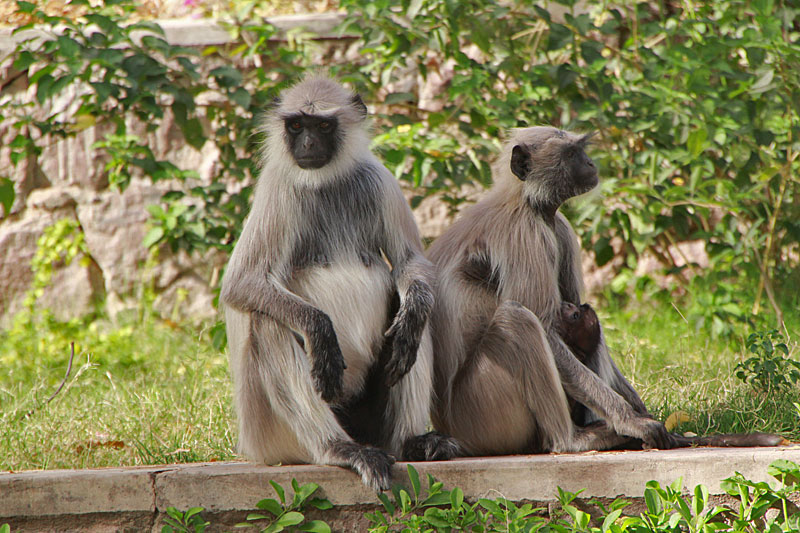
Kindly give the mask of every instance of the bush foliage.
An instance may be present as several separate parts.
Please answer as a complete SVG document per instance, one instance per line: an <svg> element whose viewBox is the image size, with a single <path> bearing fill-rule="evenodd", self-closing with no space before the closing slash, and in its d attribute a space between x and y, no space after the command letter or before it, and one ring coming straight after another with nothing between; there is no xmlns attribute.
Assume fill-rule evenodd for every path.
<svg viewBox="0 0 800 533"><path fill-rule="evenodd" d="M603 200L578 204L568 211L598 265L613 264L616 277L609 290L675 298L688 292L687 317L716 334L731 332L731 323L752 319L769 301L771 310L781 320L781 285L798 278L800 110L800 9L789 3L770 0L703 2L612 2L577 10L570 0L539 5L521 1L498 3L486 0L341 0L348 15L341 32L355 36L361 54L359 63L329 65L332 72L365 93L365 100L379 104L377 144L388 167L418 191L414 201L437 194L456 210L464 200L464 185L491 183L489 164L507 128L540 124L599 132L593 154L601 169ZM44 143L98 125L110 133L95 148L107 152L109 184L123 190L134 175L186 182L152 208L152 228L144 244L198 252L211 248L230 250L246 213L251 188L231 185L238 181L250 186L256 174L257 119L270 100L313 62L315 43L297 36L275 45L276 28L261 21L234 22L230 31L246 37L239 46L198 50L169 45L156 22L126 23L130 0L107 0L97 8L86 3L87 14L75 20L45 15L32 2L17 2L51 38L27 40L14 52L13 63L35 87L35 104L8 97L0 99L0 119L13 121L18 133L10 145L14 162L39 155ZM211 184L200 184L195 172L156 158L140 133L156 129L168 115L174 116L187 144L198 149L214 144L221 152L218 172ZM656 258L672 282L665 290L635 270L645 255ZM677 244L701 240L708 256L708 267L694 264ZM7 213L13 199L13 187L0 175L0 202ZM65 109L49 106L67 88L79 96ZM125 117L135 117L145 126L137 131Z"/></svg>

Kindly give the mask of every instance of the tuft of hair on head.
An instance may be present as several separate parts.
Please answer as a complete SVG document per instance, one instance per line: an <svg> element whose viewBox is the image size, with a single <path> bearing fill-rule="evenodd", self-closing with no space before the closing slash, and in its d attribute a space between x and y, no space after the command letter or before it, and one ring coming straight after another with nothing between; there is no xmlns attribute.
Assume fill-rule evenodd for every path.
<svg viewBox="0 0 800 533"><path fill-rule="evenodd" d="M284 117L298 113L313 115L335 115L340 122L347 123L356 123L361 122L367 117L367 109L360 96L325 74L313 72L308 74L294 86L282 92L274 112L280 117Z"/></svg>

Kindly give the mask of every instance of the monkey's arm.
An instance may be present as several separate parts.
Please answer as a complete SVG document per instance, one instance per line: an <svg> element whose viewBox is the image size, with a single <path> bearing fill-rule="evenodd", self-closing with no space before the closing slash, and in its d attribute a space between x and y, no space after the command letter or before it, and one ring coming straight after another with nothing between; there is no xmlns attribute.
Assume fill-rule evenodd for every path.
<svg viewBox="0 0 800 533"><path fill-rule="evenodd" d="M432 288L435 278L433 265L423 256L419 234L411 212L394 178L390 176L391 182L387 188L384 227L386 233L385 237L384 252L392 266L392 276L400 297L401 305L386 335L392 339L392 356L386 367L386 385L391 386L397 383L411 368L415 362L421 339L433 306L434 300Z"/></svg>
<svg viewBox="0 0 800 533"><path fill-rule="evenodd" d="M266 267L241 268L243 263L239 261L235 250L224 277L220 297L226 305L247 313L257 313L265 315L281 323L303 336L306 352L311 360L311 373L317 389L325 401L329 401L338 396L342 388L342 378L345 365L331 319L327 314L286 289L271 275L266 272Z"/></svg>
<svg viewBox="0 0 800 533"><path fill-rule="evenodd" d="M616 365L613 359L609 354L604 335L601 328L600 344L599 342L593 362L598 368L593 368L598 375L629 403L638 414L645 416L652 417L651 416L640 396L621 372Z"/></svg>
<svg viewBox="0 0 800 533"><path fill-rule="evenodd" d="M663 424L649 417L638 414L625 398L610 388L600 377L585 366L571 353L556 331L552 330L547 334L564 389L569 396L587 407L610 425L619 434L641 439L647 447L666 449L673 448L677 445L673 436L669 434Z"/></svg>

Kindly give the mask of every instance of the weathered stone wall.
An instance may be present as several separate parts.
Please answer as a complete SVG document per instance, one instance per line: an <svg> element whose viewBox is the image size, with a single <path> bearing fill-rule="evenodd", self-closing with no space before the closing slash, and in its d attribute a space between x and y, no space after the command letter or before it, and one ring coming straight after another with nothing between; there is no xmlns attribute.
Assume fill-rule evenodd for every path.
<svg viewBox="0 0 800 533"><path fill-rule="evenodd" d="M137 291L146 283L159 293L155 306L172 312L178 289L186 289L180 310L184 316L207 317L216 313L212 304L213 289L226 258L217 252L210 252L203 257L191 257L184 253L174 254L164 247L156 260L144 267L149 252L142 244L149 216L146 206L159 203L160 196L174 183L153 183L145 179L136 179L122 192L109 188L104 152L90 148L109 132L110 126L101 122L68 139L52 141L39 157L20 162L16 167L11 164L9 143L20 132L10 122L0 123L0 175L13 179L17 196L11 211L0 219L0 325L5 324L19 309L33 277L29 264L36 250L37 240L44 230L58 220L67 217L79 221L90 256L88 267L75 263L57 268L52 283L39 302L63 318L87 312L97 301L105 301L112 316L125 307L135 307ZM177 126L167 115L156 132L147 133L143 125L130 120L128 130L144 138L156 158L170 161L180 168L198 170L201 183L209 183L218 163L219 152L210 141L201 151L185 144ZM229 42L228 33L214 23L187 20L162 22L169 42L186 46L202 46ZM278 17L272 22L282 30L301 26L325 37L340 20L341 14ZM8 61L0 61L0 85L4 85L3 98L21 97L26 101L35 101L35 93L23 77L16 79ZM425 236L436 236L445 225L446 207L430 200L416 211ZM359 53L349 48L350 40L330 37L318 46L320 61L352 60ZM78 105L78 94L65 92L39 112L63 110ZM9 30L0 30L0 59L14 44Z"/></svg>
<svg viewBox="0 0 800 533"><path fill-rule="evenodd" d="M79 221L90 256L87 267L76 262L56 269L53 281L40 302L62 318L86 312L97 302L107 297L112 315L121 308L142 283L152 283L157 292L163 294L161 304L170 309L168 301L179 287L190 289L185 312L190 315L208 315L212 313L210 282L214 269L225 260L221 257L191 257L162 250L158 261L145 272L142 268L148 256L148 250L141 244L147 229L147 205L158 204L161 196L172 184L136 179L122 192L109 188L103 153L90 147L104 137L106 125L91 126L76 136L47 144L38 160L32 157L14 167L11 163L8 144L18 132L12 124L0 124L0 166L15 183L16 199L10 213L0 221L0 277L3 281L3 289L0 293L0 316L4 322L18 310L33 277L29 264L37 248L37 240L46 228L63 217ZM209 180L218 154L212 145L200 151L183 144L177 127L168 117L159 129L149 134L144 133L144 126L132 124L130 129L144 137L157 158L169 160L182 168L197 169L202 179ZM54 107L67 106L76 99L74 94L64 94L53 102ZM19 91L32 92L28 87L14 88ZM33 99L33 94L25 94L25 99Z"/></svg>

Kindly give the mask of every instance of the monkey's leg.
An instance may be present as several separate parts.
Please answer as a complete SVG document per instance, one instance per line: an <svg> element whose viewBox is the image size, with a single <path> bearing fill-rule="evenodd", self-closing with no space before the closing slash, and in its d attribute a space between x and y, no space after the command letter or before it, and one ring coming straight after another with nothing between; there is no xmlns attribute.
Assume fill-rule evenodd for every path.
<svg viewBox="0 0 800 533"><path fill-rule="evenodd" d="M263 315L251 314L251 333L248 340L244 372L251 380L256 379L260 381L261 402L267 402L277 422L274 426L287 428L276 435L265 433L266 423L252 418L267 414L267 409L248 410L246 404L239 406L242 428L242 449L257 459L269 461L286 461L288 456L268 455L277 451L289 453L295 445L291 440L280 442L291 432L298 446L304 448L310 462L344 466L352 469L361 475L364 483L375 490L388 490L391 478L390 467L395 460L382 450L354 442L340 425L330 407L321 397L311 378L311 366L304 350L296 341L291 331ZM251 395L257 394L257 383L253 382L245 391ZM256 431L245 427L255 425Z"/></svg>
<svg viewBox="0 0 800 533"><path fill-rule="evenodd" d="M409 461L446 460L459 455L459 446L456 440L436 431L424 433L429 418L432 386L432 343L428 328L424 329L415 363L400 381L389 389L387 409L384 416L386 427L390 434L388 444L390 451L397 456ZM389 338L387 343L391 349L393 339Z"/></svg>
<svg viewBox="0 0 800 533"><path fill-rule="evenodd" d="M591 449L608 449L623 443L626 439L616 434L604 425L582 430L575 428L571 420L568 402L544 331L537 317L529 310L517 303L508 301L499 306L475 352L459 371L454 383L447 421L450 430L471 455L488 454L521 453L532 451L579 451Z"/></svg>

